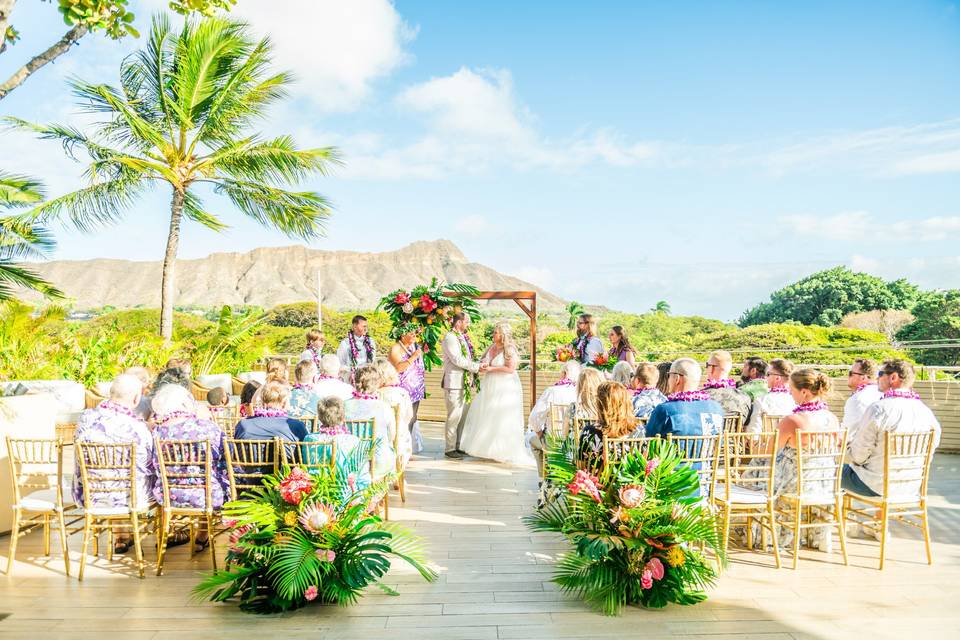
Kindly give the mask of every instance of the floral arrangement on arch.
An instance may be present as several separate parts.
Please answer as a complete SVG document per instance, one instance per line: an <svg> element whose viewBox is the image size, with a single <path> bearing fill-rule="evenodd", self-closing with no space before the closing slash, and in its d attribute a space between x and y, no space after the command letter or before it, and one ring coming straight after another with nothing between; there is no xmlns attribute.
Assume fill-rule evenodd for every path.
<svg viewBox="0 0 960 640"><path fill-rule="evenodd" d="M424 365L427 370L443 364L437 345L450 326L451 317L457 312L462 311L470 315L472 320L478 320L481 314L473 297L480 292L473 286L459 283L439 283L435 277L429 286L421 285L410 290L398 289L384 296L378 304L377 309L382 309L387 312L396 331L400 327L419 326L419 340L424 352Z"/></svg>
<svg viewBox="0 0 960 640"><path fill-rule="evenodd" d="M706 598L705 589L713 584L717 574L700 550L701 546L708 548L722 561L722 551L715 516L698 495L700 484L696 470L687 465L679 450L666 440L652 441L646 455L639 451L632 452L596 475L576 467L573 458L573 446L569 440L552 442L547 457L547 478L558 491L555 498L524 521L532 531L561 533L571 544L571 551L559 558L553 580L562 590L575 593L607 615L617 615L624 606L637 604L654 608L664 607L671 602L687 605L701 602Z"/></svg>
<svg viewBox="0 0 960 640"><path fill-rule="evenodd" d="M391 558L398 558L410 564L429 582L438 576L426 563L421 541L394 523L387 523L374 513L374 507L386 491L388 479L357 491L354 474L334 474L327 470L313 475L298 466L264 479L263 487L251 491L244 499L224 504L223 514L230 528L226 570L208 575L194 590L194 597L220 602L238 598L241 610L257 613L275 613L299 608L314 602L353 605L367 586L373 584L393 596L397 592L380 582L391 566Z"/></svg>

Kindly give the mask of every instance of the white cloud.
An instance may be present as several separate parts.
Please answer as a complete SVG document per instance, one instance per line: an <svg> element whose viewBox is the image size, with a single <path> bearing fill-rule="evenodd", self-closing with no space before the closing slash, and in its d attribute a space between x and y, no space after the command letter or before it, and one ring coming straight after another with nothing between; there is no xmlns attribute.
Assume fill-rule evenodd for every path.
<svg viewBox="0 0 960 640"><path fill-rule="evenodd" d="M960 150L948 152L922 155L900 161L895 166L895 172L905 175L916 174L945 173L960 172Z"/></svg>
<svg viewBox="0 0 960 640"><path fill-rule="evenodd" d="M544 289L548 289L554 285L555 279L553 271L547 267L528 265L522 266L506 271L516 277L527 282L534 284Z"/></svg>
<svg viewBox="0 0 960 640"><path fill-rule="evenodd" d="M468 215L458 219L455 223L454 229L459 233L474 236L480 236L490 231L494 228L486 217L478 215Z"/></svg>
<svg viewBox="0 0 960 640"><path fill-rule="evenodd" d="M851 211L828 216L802 215L787 215L779 219L796 234L838 241L885 242L898 243L909 241L941 241L960 233L960 216L937 216L914 220L901 220L890 222L878 219L870 213L863 211Z"/></svg>

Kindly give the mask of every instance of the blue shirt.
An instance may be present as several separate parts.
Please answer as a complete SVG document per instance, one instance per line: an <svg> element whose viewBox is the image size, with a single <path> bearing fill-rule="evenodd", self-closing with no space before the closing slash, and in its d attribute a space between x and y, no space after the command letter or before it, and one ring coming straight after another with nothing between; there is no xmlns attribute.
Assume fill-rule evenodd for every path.
<svg viewBox="0 0 960 640"><path fill-rule="evenodd" d="M278 437L282 440L300 442L307 436L306 426L302 421L283 416L271 417L262 416L241 419L235 429L235 439L266 440Z"/></svg>
<svg viewBox="0 0 960 640"><path fill-rule="evenodd" d="M722 433L724 411L718 402L711 400L699 400L695 401L667 401L657 406L650 415L649 420L646 425L646 437L665 437L670 433L689 436L716 435Z"/></svg>

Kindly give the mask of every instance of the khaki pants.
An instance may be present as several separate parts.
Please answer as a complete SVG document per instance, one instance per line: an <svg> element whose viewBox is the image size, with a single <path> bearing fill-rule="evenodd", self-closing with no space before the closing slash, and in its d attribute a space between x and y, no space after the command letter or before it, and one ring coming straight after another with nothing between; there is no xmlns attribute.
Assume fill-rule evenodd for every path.
<svg viewBox="0 0 960 640"><path fill-rule="evenodd" d="M465 393L463 389L445 389L444 392L447 415L445 431L445 452L451 452L459 449L460 442L460 438L465 420L468 407L465 402Z"/></svg>
<svg viewBox="0 0 960 640"><path fill-rule="evenodd" d="M545 451L545 432L541 433L531 431L527 433L527 440L537 464L539 474L540 478L544 477Z"/></svg>

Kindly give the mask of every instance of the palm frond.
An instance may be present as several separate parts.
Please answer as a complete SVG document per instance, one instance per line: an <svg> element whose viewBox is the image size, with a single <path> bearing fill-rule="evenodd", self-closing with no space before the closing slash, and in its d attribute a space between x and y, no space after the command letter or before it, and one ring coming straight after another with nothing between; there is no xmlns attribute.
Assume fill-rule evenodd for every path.
<svg viewBox="0 0 960 640"><path fill-rule="evenodd" d="M222 172L231 178L241 180L261 180L276 184L297 182L314 173L327 175L330 165L341 164L338 149L331 147L306 150L297 150L291 136L281 136L271 140L260 141L255 138L248 138L221 148L204 160L213 168Z"/></svg>
<svg viewBox="0 0 960 640"><path fill-rule="evenodd" d="M29 177L0 171L0 207L24 207L42 201L45 196L45 189L40 181Z"/></svg>
<svg viewBox="0 0 960 640"><path fill-rule="evenodd" d="M125 211L132 207L137 199L146 191L148 184L138 177L126 176L120 178L98 182L84 188L48 201L36 207L33 212L41 221L56 218L65 213L76 227L86 231L119 221Z"/></svg>
<svg viewBox="0 0 960 640"><path fill-rule="evenodd" d="M324 197L314 192L293 192L260 183L227 179L214 183L214 190L227 196L242 213L266 226L272 226L289 236L307 239L315 238L323 233L326 219L330 216L331 207Z"/></svg>

